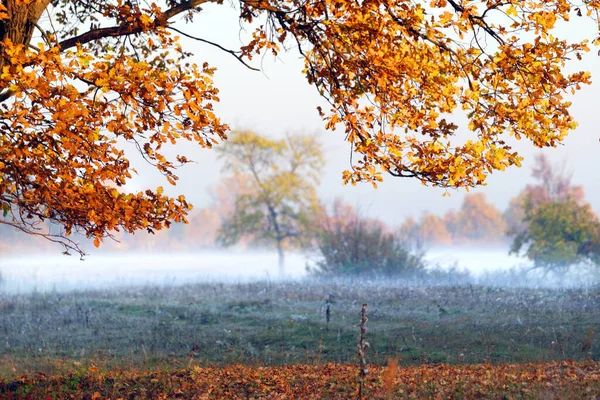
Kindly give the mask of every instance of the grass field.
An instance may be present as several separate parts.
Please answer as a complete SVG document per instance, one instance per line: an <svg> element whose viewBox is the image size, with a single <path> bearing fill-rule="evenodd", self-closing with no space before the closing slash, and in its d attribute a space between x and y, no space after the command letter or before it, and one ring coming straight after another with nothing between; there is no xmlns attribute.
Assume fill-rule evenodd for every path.
<svg viewBox="0 0 600 400"><path fill-rule="evenodd" d="M368 340L371 345L367 355L369 364L384 365L388 359L396 359L402 366L441 363L456 365L479 363L503 364L570 360L579 361L600 360L600 289L535 289L473 286L433 286L413 287L384 283L358 283L296 281L279 283L202 284L174 287L127 288L94 292L49 293L0 297L0 378L12 379L24 374L30 376L40 373L50 376L92 369L107 372L117 368L134 371L169 371L173 369L241 364L250 366L319 365L331 362L343 365L355 363L360 308L363 302L369 304ZM327 306L330 310L330 321L326 316Z"/></svg>

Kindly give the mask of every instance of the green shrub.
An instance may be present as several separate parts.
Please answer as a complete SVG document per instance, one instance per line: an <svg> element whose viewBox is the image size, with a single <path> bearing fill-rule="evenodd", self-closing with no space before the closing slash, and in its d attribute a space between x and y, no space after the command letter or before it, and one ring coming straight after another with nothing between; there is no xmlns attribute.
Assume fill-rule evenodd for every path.
<svg viewBox="0 0 600 400"><path fill-rule="evenodd" d="M381 221L361 218L353 212L347 212L342 216L334 205L334 217L327 217L317 237L317 245L321 258L310 271L318 275L334 276L367 275L374 277L411 277L425 273L424 252L418 250L407 241L394 234L389 232Z"/></svg>

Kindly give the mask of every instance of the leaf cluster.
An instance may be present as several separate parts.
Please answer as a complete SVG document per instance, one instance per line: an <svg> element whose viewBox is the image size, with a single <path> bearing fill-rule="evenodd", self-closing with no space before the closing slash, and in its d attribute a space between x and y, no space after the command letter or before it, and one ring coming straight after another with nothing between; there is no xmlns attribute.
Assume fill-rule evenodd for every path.
<svg viewBox="0 0 600 400"><path fill-rule="evenodd" d="M182 155L168 160L163 148L180 140L193 141L208 148L224 137L228 127L213 114L213 103L219 100L212 82L213 67L184 63L185 54L175 39L162 29L145 24L143 15L161 13L156 5L147 10L121 2L53 2L58 8L56 18L61 26L68 26L67 15L75 15L80 22L93 21L88 34L78 34L77 28L62 30L58 28L50 34L44 34L45 41L34 46L24 36L8 34L0 40L0 96L3 102L0 106L0 205L2 212L0 223L61 243L67 251L84 252L70 236L74 230L94 239L97 247L105 236L112 237L115 231L133 232L142 229L153 232L185 219L191 207L182 195L175 198L165 195L162 187L128 194L123 187L136 171L131 165L123 149L126 144L137 149L145 161L158 170L173 186L178 178L173 170L190 161ZM3 8L5 12L0 24L5 33L14 28L11 20L44 7L44 2L23 1L19 9L10 2ZM116 37L127 37L121 30L139 29L139 36L131 39L128 45L114 46L102 39L113 36L93 24L102 18L112 19L118 24L114 29ZM44 220L63 226L62 232L54 234L42 230ZM162 10L172 14L179 9Z"/></svg>
<svg viewBox="0 0 600 400"><path fill-rule="evenodd" d="M248 58L261 50L277 50L289 37L304 57L306 77L330 103L330 109L320 111L328 129L342 127L357 156L351 170L344 173L344 181L352 183L366 181L376 184L385 172L402 177L415 177L426 184L448 187L470 187L483 184L488 174L521 163L521 158L504 139L506 135L527 139L539 147L556 146L576 124L569 112L567 95L590 83L590 74L582 71L568 74L564 68L567 61L589 51L588 40L576 42L560 37L556 27L575 16L584 16L597 20L598 2L587 2L583 11L567 0L469 1L439 0L417 3L376 0L360 2L341 0L311 3L299 0L284 2L244 2L242 15L248 20L266 13L269 21L255 32L253 41L243 49ZM458 112L463 112L468 121L465 128L472 133L466 141L459 141L455 136L461 129L449 116Z"/></svg>

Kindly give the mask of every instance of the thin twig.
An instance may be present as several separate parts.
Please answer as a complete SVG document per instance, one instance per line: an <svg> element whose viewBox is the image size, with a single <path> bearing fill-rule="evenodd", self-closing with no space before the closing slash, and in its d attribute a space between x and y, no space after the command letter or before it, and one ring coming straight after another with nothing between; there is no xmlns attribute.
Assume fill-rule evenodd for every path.
<svg viewBox="0 0 600 400"><path fill-rule="evenodd" d="M209 45L216 47L225 52L230 54L235 57L238 61L248 68L254 71L260 71L260 69L251 66L246 63L241 56L238 55L237 52L226 48L214 42L188 34L174 27L169 25L167 28L177 32L182 35L191 39L196 40Z"/></svg>
<svg viewBox="0 0 600 400"><path fill-rule="evenodd" d="M367 375L368 371L365 358L365 351L370 347L369 343L365 341L366 333L366 324L368 320L366 315L367 311L367 304L363 304L361 312L360 335L358 346L359 366L359 376L358 380L359 384L358 393L358 399L361 400L363 395L363 388L365 379Z"/></svg>

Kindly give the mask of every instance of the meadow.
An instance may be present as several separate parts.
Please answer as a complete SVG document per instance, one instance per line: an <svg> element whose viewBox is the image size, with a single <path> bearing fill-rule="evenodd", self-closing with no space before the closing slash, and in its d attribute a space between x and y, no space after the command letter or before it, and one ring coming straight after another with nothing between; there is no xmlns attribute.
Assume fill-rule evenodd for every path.
<svg viewBox="0 0 600 400"><path fill-rule="evenodd" d="M387 282L297 280L284 282L212 283L169 286L128 287L98 291L32 293L23 295L4 295L0 297L0 378L11 378L38 373L54 375L90 367L110 370L115 368L152 371L162 368L179 368L221 366L236 364L274 366L298 364L317 365L326 363L351 364L356 362L356 347L361 304L368 303L368 363L384 366L388 360L396 360L400 365L488 363L492 364L599 360L600 288L541 289L468 285L434 285L416 286Z"/></svg>

